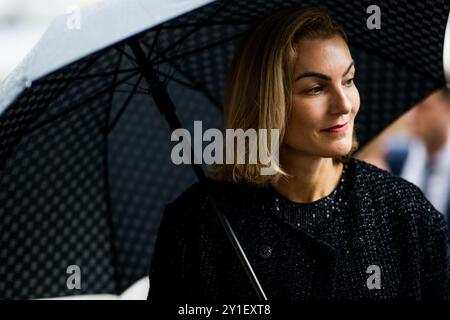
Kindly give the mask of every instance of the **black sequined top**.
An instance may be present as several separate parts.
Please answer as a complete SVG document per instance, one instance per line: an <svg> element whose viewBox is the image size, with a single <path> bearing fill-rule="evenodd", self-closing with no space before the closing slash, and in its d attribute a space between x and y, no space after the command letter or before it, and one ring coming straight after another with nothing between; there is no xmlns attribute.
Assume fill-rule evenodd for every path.
<svg viewBox="0 0 450 320"><path fill-rule="evenodd" d="M342 175L336 188L327 196L315 201L306 203L295 203L286 198L270 186L266 188L270 189L269 193L273 194L273 199L276 204L275 209L276 216L282 221L291 225L327 243L331 246L338 246L339 242L339 238L334 231L337 225L339 227L344 225L346 216L345 213L345 207L348 206L345 195L345 190L349 188L345 186L348 163L344 164Z"/></svg>
<svg viewBox="0 0 450 320"><path fill-rule="evenodd" d="M450 291L447 226L442 215L428 202L419 188L406 181L367 163L352 158L346 163L338 186L329 196L310 203L294 203L285 198L271 186L260 188L248 185L211 181L209 187L221 210L225 213L251 264L269 300L358 299L449 299ZM166 208L159 230L150 271L150 287L148 300L187 301L204 301L255 300L257 297L202 187L196 183Z"/></svg>

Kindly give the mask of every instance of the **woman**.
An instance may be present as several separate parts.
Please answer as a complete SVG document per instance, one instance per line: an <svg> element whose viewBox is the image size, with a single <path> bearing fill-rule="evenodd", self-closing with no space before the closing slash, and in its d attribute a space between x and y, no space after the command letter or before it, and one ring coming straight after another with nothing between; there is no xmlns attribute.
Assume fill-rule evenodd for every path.
<svg viewBox="0 0 450 320"><path fill-rule="evenodd" d="M376 167L350 157L357 145L354 129L354 121L360 106L359 94L354 82L355 68L344 31L323 11L316 9L290 9L278 11L259 20L244 38L233 60L227 85L225 107L225 128L280 129L279 165L273 165L275 175L261 175L262 163L217 165L211 168L211 191L230 222L269 300L343 299L445 299L449 297L446 225L442 217L415 186ZM200 185L196 184L167 206L160 227L150 273L149 300L162 299L183 301L198 300L218 301L256 299L256 295ZM264 145L265 152L276 159L269 145Z"/></svg>

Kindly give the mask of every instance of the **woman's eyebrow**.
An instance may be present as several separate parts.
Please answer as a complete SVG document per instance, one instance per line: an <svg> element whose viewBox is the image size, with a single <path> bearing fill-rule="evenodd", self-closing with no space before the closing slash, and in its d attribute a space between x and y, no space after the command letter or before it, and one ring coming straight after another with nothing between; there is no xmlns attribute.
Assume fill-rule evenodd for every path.
<svg viewBox="0 0 450 320"><path fill-rule="evenodd" d="M343 77L349 73L351 69L354 65L354 61L352 59L352 61L347 69L343 74L342 77Z"/></svg>
<svg viewBox="0 0 450 320"><path fill-rule="evenodd" d="M321 73L315 72L305 72L303 73L297 77L295 81L296 81L302 78L309 77L315 77L320 78L324 80L329 81L331 80L331 77L327 75ZM343 77L349 73L352 67L353 65L354 67L354 62L352 59L352 61L342 76Z"/></svg>

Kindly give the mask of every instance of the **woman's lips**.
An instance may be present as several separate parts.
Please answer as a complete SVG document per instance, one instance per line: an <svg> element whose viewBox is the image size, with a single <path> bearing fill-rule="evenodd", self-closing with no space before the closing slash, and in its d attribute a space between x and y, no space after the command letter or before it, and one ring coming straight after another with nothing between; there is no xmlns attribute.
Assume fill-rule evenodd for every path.
<svg viewBox="0 0 450 320"><path fill-rule="evenodd" d="M348 122L344 124L336 126L321 130L321 131L333 133L338 133L343 132L347 129L348 125Z"/></svg>

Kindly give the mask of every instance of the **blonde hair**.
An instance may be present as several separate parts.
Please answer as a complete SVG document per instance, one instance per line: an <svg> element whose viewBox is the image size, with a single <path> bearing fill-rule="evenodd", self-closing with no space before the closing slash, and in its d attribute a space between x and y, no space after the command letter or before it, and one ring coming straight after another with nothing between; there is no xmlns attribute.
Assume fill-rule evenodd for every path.
<svg viewBox="0 0 450 320"><path fill-rule="evenodd" d="M224 117L224 123L225 129L256 129L267 129L269 137L271 129L279 129L280 142L283 140L290 111L292 95L292 86L294 75L294 67L297 56L296 46L302 39L330 38L336 35L340 36L348 43L347 38L342 28L323 10L316 8L288 8L279 10L256 21L243 38L234 55L225 86ZM273 167L275 175L261 175L261 169L268 166L259 162L255 164L238 164L235 160L234 164L215 164L208 167L210 177L220 181L229 181L262 185L286 175L282 168L278 166ZM351 150L347 155L333 159L334 163L347 161L358 147L358 142L354 130ZM264 151L272 160L275 155L270 153L270 138L264 147ZM246 147L245 155L249 153Z"/></svg>

